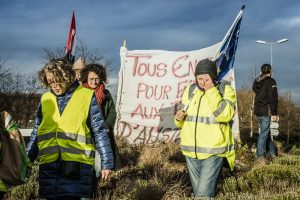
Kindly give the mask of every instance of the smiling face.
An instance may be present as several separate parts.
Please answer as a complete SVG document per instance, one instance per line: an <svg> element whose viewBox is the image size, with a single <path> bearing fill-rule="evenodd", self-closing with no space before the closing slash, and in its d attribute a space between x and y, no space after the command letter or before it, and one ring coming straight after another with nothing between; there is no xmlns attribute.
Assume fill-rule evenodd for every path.
<svg viewBox="0 0 300 200"><path fill-rule="evenodd" d="M65 84L56 82L54 77L53 73L49 72L46 72L46 77L48 84L53 91L56 95L60 95L64 93L65 93L66 89L66 88Z"/></svg>
<svg viewBox="0 0 300 200"><path fill-rule="evenodd" d="M88 75L87 82L90 88L94 89L98 87L100 85L101 81L101 80L97 74L93 72L89 72Z"/></svg>

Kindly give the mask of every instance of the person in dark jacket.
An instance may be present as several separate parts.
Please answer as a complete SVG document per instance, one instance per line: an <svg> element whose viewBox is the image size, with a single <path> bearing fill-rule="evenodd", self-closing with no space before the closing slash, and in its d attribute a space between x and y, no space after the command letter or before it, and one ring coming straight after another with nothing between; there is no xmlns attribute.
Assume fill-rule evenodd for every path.
<svg viewBox="0 0 300 200"><path fill-rule="evenodd" d="M107 83L107 75L106 68L102 65L96 63L92 63L87 65L81 72L82 81L82 85L87 88L94 90L98 104L101 110L105 120L106 125L108 129L108 134L112 147L114 155L115 165L115 170L121 167L119 151L115 141L114 134L114 127L116 119L116 111L114 102L111 94L109 90L105 88L105 83Z"/></svg>
<svg viewBox="0 0 300 200"><path fill-rule="evenodd" d="M261 67L261 72L260 76L255 79L252 88L255 94L254 113L257 117L259 122L260 131L257 142L257 149L256 153L258 162L264 164L266 163L265 157L268 149L271 157L276 157L276 148L271 138L270 129L270 125L271 121L278 121L279 119L277 111L278 99L278 94L276 81L271 77L272 71L271 65L267 64L263 64Z"/></svg>
<svg viewBox="0 0 300 200"><path fill-rule="evenodd" d="M43 93L38 109L33 130L31 136L27 149L28 155L32 163L37 157L39 164L39 191L40 197L48 199L72 199L91 198L96 185L96 178L94 169L94 162L95 150L100 153L102 166L101 177L106 180L114 166L113 155L105 124L104 119L98 106L96 98L92 90L87 89L79 85L78 81L75 80L75 74L72 68L72 64L63 59L56 59L47 63L39 73L39 78L43 86L50 88L50 92Z"/></svg>

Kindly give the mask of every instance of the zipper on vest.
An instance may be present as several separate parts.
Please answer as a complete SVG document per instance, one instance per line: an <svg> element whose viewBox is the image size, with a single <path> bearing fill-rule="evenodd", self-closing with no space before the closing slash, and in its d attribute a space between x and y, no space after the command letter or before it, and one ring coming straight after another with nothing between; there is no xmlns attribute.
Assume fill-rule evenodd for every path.
<svg viewBox="0 0 300 200"><path fill-rule="evenodd" d="M201 96L199 100L199 104L198 105L196 118L195 127L194 135L195 141L195 155L197 160L197 125L199 110L202 98L205 93L205 90L204 92Z"/></svg>

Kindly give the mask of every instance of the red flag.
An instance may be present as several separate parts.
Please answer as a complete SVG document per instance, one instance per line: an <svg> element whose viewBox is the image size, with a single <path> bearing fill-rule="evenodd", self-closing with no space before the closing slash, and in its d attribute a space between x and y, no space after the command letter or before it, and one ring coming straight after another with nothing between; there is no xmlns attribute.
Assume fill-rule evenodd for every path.
<svg viewBox="0 0 300 200"><path fill-rule="evenodd" d="M76 40L76 32L75 15L73 10L72 21L71 19L70 30L68 36L67 44L66 45L65 58L72 62L74 62L75 56Z"/></svg>

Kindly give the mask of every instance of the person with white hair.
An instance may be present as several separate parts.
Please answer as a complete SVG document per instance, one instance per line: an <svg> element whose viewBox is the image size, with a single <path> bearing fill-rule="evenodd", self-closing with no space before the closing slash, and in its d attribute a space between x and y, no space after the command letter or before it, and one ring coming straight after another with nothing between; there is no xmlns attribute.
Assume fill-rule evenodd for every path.
<svg viewBox="0 0 300 200"><path fill-rule="evenodd" d="M81 83L81 73L83 69L84 69L86 65L85 66L85 61L84 59L80 57L79 59L75 61L72 67L75 72L75 76L77 80Z"/></svg>

